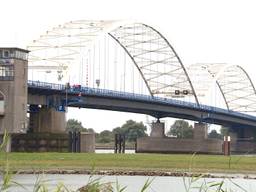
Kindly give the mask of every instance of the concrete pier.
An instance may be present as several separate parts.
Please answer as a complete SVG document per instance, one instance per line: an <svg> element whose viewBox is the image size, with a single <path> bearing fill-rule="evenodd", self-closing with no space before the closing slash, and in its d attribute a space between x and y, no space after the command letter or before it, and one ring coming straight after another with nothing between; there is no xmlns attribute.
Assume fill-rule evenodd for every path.
<svg viewBox="0 0 256 192"><path fill-rule="evenodd" d="M153 122L151 126L151 130L150 137L164 138L165 136L165 124L161 122Z"/></svg>
<svg viewBox="0 0 256 192"><path fill-rule="evenodd" d="M39 109L39 112L30 114L30 128L33 133L64 133L66 129L66 114L63 112L56 111L54 108L48 108L45 106L43 106L43 107Z"/></svg>
<svg viewBox="0 0 256 192"><path fill-rule="evenodd" d="M204 140L208 138L208 128L207 124L203 123L194 123L194 128L193 133L194 133L193 135L195 136L193 136L195 140Z"/></svg>
<svg viewBox="0 0 256 192"><path fill-rule="evenodd" d="M95 133L87 132L81 132L80 139L80 152L93 153L95 152Z"/></svg>

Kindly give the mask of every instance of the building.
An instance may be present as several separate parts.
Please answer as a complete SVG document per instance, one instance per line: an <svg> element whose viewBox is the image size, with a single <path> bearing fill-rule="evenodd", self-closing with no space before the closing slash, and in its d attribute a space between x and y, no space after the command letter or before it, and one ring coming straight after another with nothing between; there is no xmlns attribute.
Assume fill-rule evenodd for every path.
<svg viewBox="0 0 256 192"><path fill-rule="evenodd" d="M27 127L27 74L28 62L27 57L29 51L23 49L17 48L0 48L0 134L6 131L11 134L16 133L25 132Z"/></svg>

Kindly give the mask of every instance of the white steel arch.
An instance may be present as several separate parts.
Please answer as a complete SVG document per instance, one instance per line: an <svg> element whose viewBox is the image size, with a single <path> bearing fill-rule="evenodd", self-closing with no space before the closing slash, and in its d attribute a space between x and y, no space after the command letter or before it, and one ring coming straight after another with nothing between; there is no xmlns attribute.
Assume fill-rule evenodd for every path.
<svg viewBox="0 0 256 192"><path fill-rule="evenodd" d="M88 47L100 36L107 33L126 51L139 71L149 91L152 96L157 95L168 97L182 97L193 96L198 105L198 100L195 91L184 66L173 48L160 32L150 26L141 23L125 24L120 24L120 21L92 21L82 20L78 21L72 21L56 27L49 31L27 47L31 51L29 57L29 69L49 69L56 70L61 74L63 71L68 70L69 65L83 49L84 53L87 47ZM46 51L47 55L43 56L39 54L42 50Z"/></svg>
<svg viewBox="0 0 256 192"><path fill-rule="evenodd" d="M242 112L256 112L256 91L252 81L248 74L241 66L237 65L230 65L219 63L215 64L194 64L189 66L188 70L194 85L196 91L198 96L205 96L211 87L211 83L216 83L219 88L225 102L227 109L230 110ZM195 78L192 74L196 74L198 79ZM201 82L206 82L204 83L198 83Z"/></svg>
<svg viewBox="0 0 256 192"><path fill-rule="evenodd" d="M77 56L79 55L81 51L85 52L97 38L101 35L105 33L104 31L110 27L117 21L108 21L78 20L65 23L63 25L59 25L49 30L44 34L39 37L39 39L33 41L27 48L30 52L28 60L29 62L29 69L54 70L58 71L60 74L68 70L73 61L75 61Z"/></svg>
<svg viewBox="0 0 256 192"><path fill-rule="evenodd" d="M192 84L184 66L173 48L160 32L148 25L140 23L138 23L121 26L109 34L124 48L131 58L135 64L142 75L148 88L150 91L151 95L162 95L166 97L183 97L187 95L193 95L197 103L198 103L197 97Z"/></svg>

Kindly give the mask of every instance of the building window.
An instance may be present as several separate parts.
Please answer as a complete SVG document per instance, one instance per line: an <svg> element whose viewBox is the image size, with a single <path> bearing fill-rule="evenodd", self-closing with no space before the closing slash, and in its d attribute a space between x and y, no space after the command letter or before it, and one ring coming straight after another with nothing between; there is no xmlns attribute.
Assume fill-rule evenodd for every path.
<svg viewBox="0 0 256 192"><path fill-rule="evenodd" d="M14 66L12 65L0 65L0 80L5 81L9 81L14 80Z"/></svg>
<svg viewBox="0 0 256 192"><path fill-rule="evenodd" d="M4 58L9 58L9 51L4 51Z"/></svg>

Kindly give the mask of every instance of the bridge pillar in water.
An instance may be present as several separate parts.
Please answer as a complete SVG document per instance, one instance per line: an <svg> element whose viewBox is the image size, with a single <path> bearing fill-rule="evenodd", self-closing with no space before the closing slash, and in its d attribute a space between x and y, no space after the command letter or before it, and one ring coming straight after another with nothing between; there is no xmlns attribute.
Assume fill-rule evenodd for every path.
<svg viewBox="0 0 256 192"><path fill-rule="evenodd" d="M194 126L194 130L193 135L194 133L194 139L199 140L203 140L208 138L208 127L206 123L201 123L201 122L199 123L195 123Z"/></svg>
<svg viewBox="0 0 256 192"><path fill-rule="evenodd" d="M156 137L161 138L165 137L165 124L163 122L157 121L158 122L153 122L151 126L151 130L150 137Z"/></svg>
<svg viewBox="0 0 256 192"><path fill-rule="evenodd" d="M66 128L66 114L63 112L56 111L54 108L49 108L45 106L42 106L37 113L31 113L30 115L30 119L31 131L37 133L61 133L65 132Z"/></svg>
<svg viewBox="0 0 256 192"><path fill-rule="evenodd" d="M28 51L23 49L15 48L0 48L0 134L6 130L9 134L16 133L26 132L27 124L27 69L28 65L27 58Z"/></svg>

